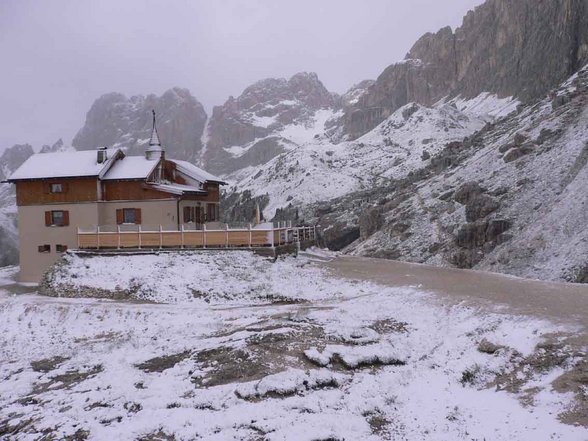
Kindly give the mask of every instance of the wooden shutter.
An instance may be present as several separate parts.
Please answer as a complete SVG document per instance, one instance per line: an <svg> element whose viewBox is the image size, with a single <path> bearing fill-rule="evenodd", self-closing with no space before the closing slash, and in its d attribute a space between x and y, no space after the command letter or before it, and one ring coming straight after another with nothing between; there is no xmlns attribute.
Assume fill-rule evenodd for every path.
<svg viewBox="0 0 588 441"><path fill-rule="evenodd" d="M141 216L141 209L135 209L135 224L140 224L142 223Z"/></svg>
<svg viewBox="0 0 588 441"><path fill-rule="evenodd" d="M124 218L124 216L123 209L117 209L116 212L116 223L119 225L123 224Z"/></svg>
<svg viewBox="0 0 588 441"><path fill-rule="evenodd" d="M51 211L45 211L45 225L47 226L51 226L52 224L52 218Z"/></svg>
<svg viewBox="0 0 588 441"><path fill-rule="evenodd" d="M195 222L198 223L202 223L202 211L200 206L196 206L198 207L195 207Z"/></svg>
<svg viewBox="0 0 588 441"><path fill-rule="evenodd" d="M187 207L187 206L183 208L183 222L186 223L192 221L192 220L190 217L190 207Z"/></svg>
<svg viewBox="0 0 588 441"><path fill-rule="evenodd" d="M67 182L63 182L65 183L62 183L62 191L63 193L67 193L69 188L69 186Z"/></svg>
<svg viewBox="0 0 588 441"><path fill-rule="evenodd" d="M63 226L69 226L69 211L63 211Z"/></svg>

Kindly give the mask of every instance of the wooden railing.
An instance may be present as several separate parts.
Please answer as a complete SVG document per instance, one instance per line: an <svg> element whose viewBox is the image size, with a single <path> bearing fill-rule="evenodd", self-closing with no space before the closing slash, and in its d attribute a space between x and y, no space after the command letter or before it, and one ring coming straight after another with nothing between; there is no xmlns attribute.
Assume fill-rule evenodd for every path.
<svg viewBox="0 0 588 441"><path fill-rule="evenodd" d="M113 228L101 227L96 227L89 229L78 228L78 248L83 249L162 248L211 248L272 247L306 241L314 241L316 236L315 227L293 227L284 222L273 226L258 228L250 225L246 228L230 228L226 224L224 229L207 229L205 225L201 230L186 229L182 226L179 230L167 230L160 227L156 230L143 230L140 226L132 230L125 230L120 227Z"/></svg>

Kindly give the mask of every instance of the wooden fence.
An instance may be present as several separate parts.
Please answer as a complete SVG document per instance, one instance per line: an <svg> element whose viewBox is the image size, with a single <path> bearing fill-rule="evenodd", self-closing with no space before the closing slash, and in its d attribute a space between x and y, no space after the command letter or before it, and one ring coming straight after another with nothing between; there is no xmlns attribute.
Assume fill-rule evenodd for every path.
<svg viewBox="0 0 588 441"><path fill-rule="evenodd" d="M166 248L211 248L272 247L295 243L301 241L314 241L316 236L315 227L293 227L285 223L279 223L278 225L264 228L255 228L250 225L246 228L230 228L226 224L224 229L207 229L205 225L202 230L189 230L182 227L178 230L165 230L160 226L158 230L142 230L140 226L135 230L129 231L116 227L116 231L108 231L98 226L92 229L84 229L78 228L78 245L79 249Z"/></svg>

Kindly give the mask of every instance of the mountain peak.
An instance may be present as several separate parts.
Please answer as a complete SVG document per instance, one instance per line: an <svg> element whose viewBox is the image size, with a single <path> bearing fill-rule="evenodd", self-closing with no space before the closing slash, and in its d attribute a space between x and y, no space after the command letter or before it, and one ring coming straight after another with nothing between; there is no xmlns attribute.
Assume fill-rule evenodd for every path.
<svg viewBox="0 0 588 441"><path fill-rule="evenodd" d="M185 88L175 87L166 91L159 97L153 94L147 96L138 95L128 98L124 95L116 92L105 94L98 98L87 113L85 125L76 135L72 142L73 146L81 150L93 149L101 145L124 148L130 154L142 154L150 137L151 129L151 112L154 108L160 117L158 121L158 132L170 156L178 159L195 160L203 149L201 139L207 116L202 104Z"/></svg>

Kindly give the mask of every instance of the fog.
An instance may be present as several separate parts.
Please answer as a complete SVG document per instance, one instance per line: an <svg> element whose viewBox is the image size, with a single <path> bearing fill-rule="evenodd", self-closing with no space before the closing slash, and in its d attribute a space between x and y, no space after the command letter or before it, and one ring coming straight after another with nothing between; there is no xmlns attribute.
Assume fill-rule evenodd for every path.
<svg viewBox="0 0 588 441"><path fill-rule="evenodd" d="M150 0L50 1L1 0L0 5L0 52L2 59L0 74L0 151L16 143L31 143L34 147L55 142L61 136L68 145L84 122L86 113L95 99L102 94L115 91L128 95L154 93L159 94L174 86L187 87L205 107L209 115L213 106L222 104L230 95L236 96L252 82L269 77L288 77L299 71L315 71L329 90L340 93L361 80L376 77L388 64L403 58L419 35L448 25L457 26L466 12L483 0L296 0L238 0L154 1Z"/></svg>

